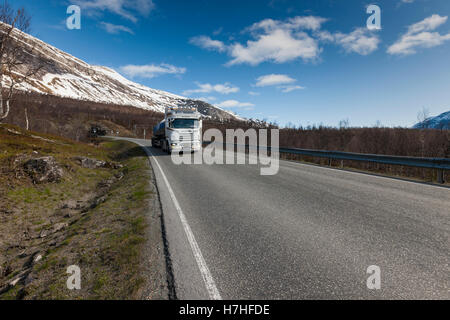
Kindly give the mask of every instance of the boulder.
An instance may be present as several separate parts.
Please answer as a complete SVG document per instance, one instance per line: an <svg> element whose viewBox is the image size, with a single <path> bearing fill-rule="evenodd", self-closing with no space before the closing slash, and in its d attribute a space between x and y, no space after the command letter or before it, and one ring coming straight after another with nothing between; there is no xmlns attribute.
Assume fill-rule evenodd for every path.
<svg viewBox="0 0 450 320"><path fill-rule="evenodd" d="M94 169L98 168L102 168L106 166L106 162L104 161L93 159L85 157L78 157L74 159L79 162L79 163L81 167L85 168Z"/></svg>
<svg viewBox="0 0 450 320"><path fill-rule="evenodd" d="M53 226L53 233L55 233L65 229L69 226L68 225L67 223L58 223Z"/></svg>
<svg viewBox="0 0 450 320"><path fill-rule="evenodd" d="M123 167L123 165L117 163L104 161L90 158L86 157L76 157L75 160L78 161L79 165L84 168L94 169L98 168L102 168L119 169Z"/></svg>
<svg viewBox="0 0 450 320"><path fill-rule="evenodd" d="M25 171L32 179L34 184L39 184L55 182L60 182L63 175L63 171L56 161L53 156L46 156L48 157L33 158L25 162L23 166Z"/></svg>
<svg viewBox="0 0 450 320"><path fill-rule="evenodd" d="M62 230L66 229L69 225L68 223L57 223L53 225L52 229L42 229L39 235L40 238L44 238L49 236Z"/></svg>
<svg viewBox="0 0 450 320"><path fill-rule="evenodd" d="M50 233L50 231L46 229L45 229L41 230L41 231L39 235L40 238L44 238L48 236Z"/></svg>

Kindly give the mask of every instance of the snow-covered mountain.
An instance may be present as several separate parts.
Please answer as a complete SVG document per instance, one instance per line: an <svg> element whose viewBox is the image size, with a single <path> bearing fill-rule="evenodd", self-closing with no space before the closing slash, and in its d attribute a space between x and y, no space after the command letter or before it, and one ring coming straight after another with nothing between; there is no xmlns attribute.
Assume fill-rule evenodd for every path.
<svg viewBox="0 0 450 320"><path fill-rule="evenodd" d="M422 128L439 129L443 129L450 130L450 111L448 111L437 116L428 118L424 121L416 124L412 127L418 129Z"/></svg>
<svg viewBox="0 0 450 320"><path fill-rule="evenodd" d="M194 106L206 117L218 119L242 119L231 112L219 108L202 101L190 99L163 91L150 88L127 79L112 69L102 66L93 66L34 37L15 29L13 35L27 53L33 52L38 57L26 62L36 64L36 59L43 67L38 73L16 88L22 90L63 97L109 104L125 105L159 112L163 112L167 106ZM3 80L5 84L9 83L9 78L5 76ZM5 28L4 24L0 22L0 28Z"/></svg>

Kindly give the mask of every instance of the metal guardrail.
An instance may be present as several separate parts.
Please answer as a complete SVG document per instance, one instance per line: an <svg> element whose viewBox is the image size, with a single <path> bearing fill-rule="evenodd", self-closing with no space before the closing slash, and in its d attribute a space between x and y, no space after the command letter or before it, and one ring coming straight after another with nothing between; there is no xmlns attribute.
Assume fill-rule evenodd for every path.
<svg viewBox="0 0 450 320"><path fill-rule="evenodd" d="M395 156L386 155L368 154L355 153L335 151L314 150L308 149L284 148L279 148L278 153L293 154L322 158L328 158L330 165L332 160L344 160L368 162L393 165L397 165L433 169L438 169L438 183L444 183L444 170L450 170L450 158L427 158L417 157ZM250 147L256 149L263 148L271 151L272 147L260 147L245 145L245 149L248 151ZM235 143L234 147L239 146L244 147ZM212 142L205 142L205 144L209 144ZM224 146L226 146L227 142L224 142Z"/></svg>
<svg viewBox="0 0 450 320"><path fill-rule="evenodd" d="M387 155L365 154L344 152L315 150L302 149L280 148L280 153L285 153L305 155L308 156L326 158L340 160L346 160L370 162L385 164L398 165L416 167L437 169L446 170L450 170L450 158L423 158L415 157L393 156Z"/></svg>

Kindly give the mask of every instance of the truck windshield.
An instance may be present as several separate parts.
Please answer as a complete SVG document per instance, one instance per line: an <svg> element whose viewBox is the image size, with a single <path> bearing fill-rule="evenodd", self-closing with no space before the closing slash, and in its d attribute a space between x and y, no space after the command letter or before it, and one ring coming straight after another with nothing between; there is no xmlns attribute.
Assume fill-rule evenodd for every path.
<svg viewBox="0 0 450 320"><path fill-rule="evenodd" d="M191 129L199 127L198 126L199 121L196 119L175 119L171 121L170 126L172 128L179 129L183 129L187 128Z"/></svg>

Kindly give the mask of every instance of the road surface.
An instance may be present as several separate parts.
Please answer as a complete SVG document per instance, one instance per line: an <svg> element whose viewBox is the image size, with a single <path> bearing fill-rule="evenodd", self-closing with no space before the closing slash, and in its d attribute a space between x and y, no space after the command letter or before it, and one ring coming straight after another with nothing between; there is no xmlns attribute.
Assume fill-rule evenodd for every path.
<svg viewBox="0 0 450 320"><path fill-rule="evenodd" d="M274 176L261 176L258 165L174 165L170 156L152 147L149 140L127 139L147 148L155 174L163 208L166 232L172 262L177 298L182 299L425 299L431 298L450 299L449 273L450 269L450 189L441 187L280 160L280 172ZM381 289L369 290L367 286L367 267L377 265L381 272Z"/></svg>

